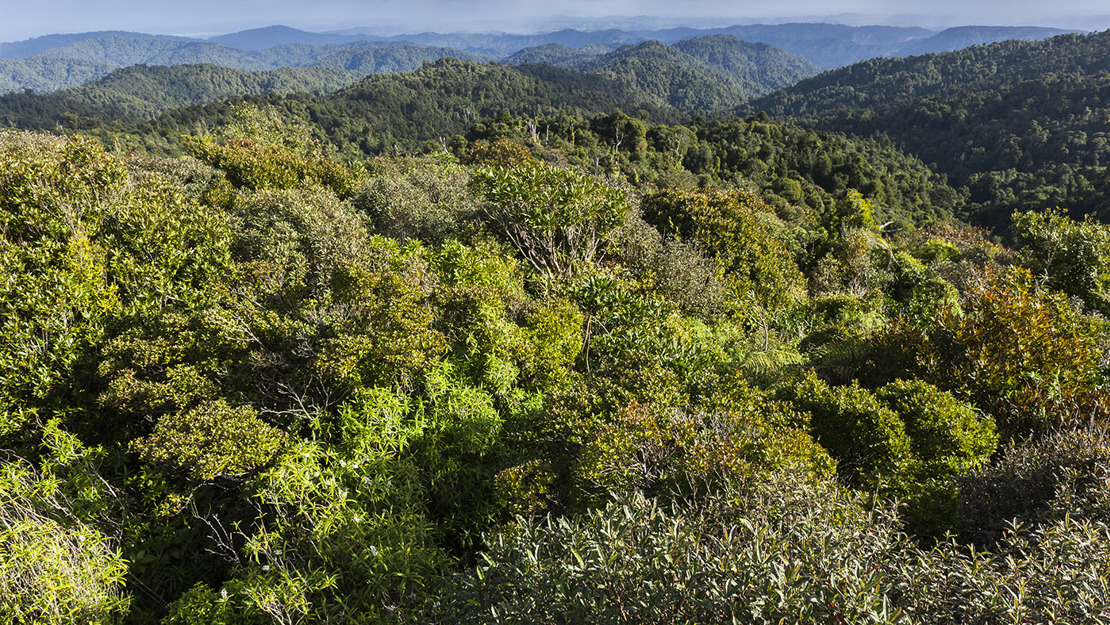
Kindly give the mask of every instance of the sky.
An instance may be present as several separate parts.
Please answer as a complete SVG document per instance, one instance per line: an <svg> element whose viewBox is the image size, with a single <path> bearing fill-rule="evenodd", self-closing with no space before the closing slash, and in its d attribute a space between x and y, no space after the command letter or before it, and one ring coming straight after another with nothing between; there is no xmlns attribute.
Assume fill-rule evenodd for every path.
<svg viewBox="0 0 1110 625"><path fill-rule="evenodd" d="M937 28L966 24L1051 26L1084 30L1110 29L1110 4L1105 0L917 0L911 3L875 0L607 0L21 0L0 0L0 41L16 41L46 34L114 30L197 36L206 36L277 24L319 32L364 28L384 35L434 30L441 32L533 32L566 26L583 27L620 25L622 17L646 16L660 19L642 21L646 25L664 27L671 25L719 26L743 23L774 23L786 21L827 21L854 25L883 24Z"/></svg>

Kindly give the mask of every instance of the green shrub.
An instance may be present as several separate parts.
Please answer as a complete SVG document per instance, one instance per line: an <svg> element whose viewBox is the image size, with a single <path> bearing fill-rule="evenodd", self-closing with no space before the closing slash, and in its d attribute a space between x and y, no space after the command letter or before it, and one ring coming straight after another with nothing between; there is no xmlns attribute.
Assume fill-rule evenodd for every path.
<svg viewBox="0 0 1110 625"><path fill-rule="evenodd" d="M883 404L870 392L854 383L845 387L832 387L811 373L796 382L782 387L780 394L801 409L811 413L811 430L815 438L838 462L838 471L856 485L868 488L884 485L893 486L910 477L916 468L917 462L912 452L912 442L899 415Z"/></svg>
<svg viewBox="0 0 1110 625"><path fill-rule="evenodd" d="M377 233L401 240L414 237L427 244L437 245L451 238L467 238L473 234L475 220L480 210L480 201L470 190L468 172L456 163L444 163L433 157L400 162L381 160L373 162L374 176L364 183L352 199L353 206L368 217Z"/></svg>
<svg viewBox="0 0 1110 625"><path fill-rule="evenodd" d="M964 547L954 542L945 542L928 551L910 551L890 563L895 584L891 588L892 604L902 607L909 623L1110 623L1110 551L1105 547L1110 537L1110 526L1063 516L1059 521L1034 529L1024 527L1005 530L992 551Z"/></svg>
<svg viewBox="0 0 1110 625"><path fill-rule="evenodd" d="M672 236L694 243L699 250L714 259L730 281L733 292L744 301L752 299L766 309L795 305L804 296L804 280L786 243L773 227L774 211L755 194L747 190L694 192L664 190L647 194L643 200L644 218L666 236Z"/></svg>
<svg viewBox="0 0 1110 625"><path fill-rule="evenodd" d="M1067 517L1035 530L1008 530L991 553L945 540L926 550L918 547L897 531L897 516L891 506L868 501L834 485L780 473L746 481L730 493L664 504L635 493L580 516L517 521L519 525L491 537L475 568L460 576L446 602L448 620L472 623L557 623L596 621L610 623L1110 623L1110 527Z"/></svg>
<svg viewBox="0 0 1110 625"><path fill-rule="evenodd" d="M636 403L631 404L595 432L584 445L574 474L584 494L596 500L632 491L673 496L718 480L739 480L758 472L793 470L800 475L827 478L835 472L835 462L808 436L806 415L789 411L786 406L772 401L758 391L745 385L732 391L731 401L718 403L719 408L708 412L670 408L658 408Z"/></svg>
<svg viewBox="0 0 1110 625"><path fill-rule="evenodd" d="M196 480L210 480L218 476L236 476L265 465L288 441L284 433L258 418L256 411L248 406L231 407L221 400L204 403L187 412L163 416L158 422L151 436L133 441L132 447L137 450L145 462L176 467Z"/></svg>
<svg viewBox="0 0 1110 625"><path fill-rule="evenodd" d="M235 109L236 119L219 130L216 135L190 136L184 137L184 146L194 157L210 166L224 171L231 182L238 187L254 190L283 190L317 185L327 187L340 198L350 198L355 191L355 178L349 171L325 157L321 146L311 139L306 128L283 119L276 109L243 105Z"/></svg>
<svg viewBox="0 0 1110 625"><path fill-rule="evenodd" d="M992 420L979 414L969 405L921 380L900 381L883 386L875 392L877 398L896 413L902 420L914 454L922 463L919 475L933 477L960 474L979 467L987 462L996 449L998 439Z"/></svg>
<svg viewBox="0 0 1110 625"><path fill-rule="evenodd" d="M482 167L473 174L473 187L487 200L485 214L495 232L516 248L524 259L536 270L562 277L574 276L593 263L616 230L628 216L630 209L625 192L575 170L534 162L526 162L510 167Z"/></svg>

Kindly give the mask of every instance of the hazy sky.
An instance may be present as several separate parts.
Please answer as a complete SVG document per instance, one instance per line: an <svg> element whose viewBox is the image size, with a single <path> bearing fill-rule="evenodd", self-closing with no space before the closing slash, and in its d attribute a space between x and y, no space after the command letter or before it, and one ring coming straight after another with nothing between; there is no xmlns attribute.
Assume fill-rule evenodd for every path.
<svg viewBox="0 0 1110 625"><path fill-rule="evenodd" d="M693 0L257 0L0 0L0 41L13 41L46 34L103 30L127 30L163 34L207 35L278 24L316 31L366 27L398 32L441 31L528 31L545 26L541 18L560 16L568 18L597 18L619 16L656 16L709 25L706 20L720 18L715 24L818 20L857 24L876 23L938 27L965 24L1028 25L1055 26L1078 29L1104 29L1110 27L1110 4L1105 0L926 0L895 2L879 0ZM556 25L571 23L565 20L550 22Z"/></svg>

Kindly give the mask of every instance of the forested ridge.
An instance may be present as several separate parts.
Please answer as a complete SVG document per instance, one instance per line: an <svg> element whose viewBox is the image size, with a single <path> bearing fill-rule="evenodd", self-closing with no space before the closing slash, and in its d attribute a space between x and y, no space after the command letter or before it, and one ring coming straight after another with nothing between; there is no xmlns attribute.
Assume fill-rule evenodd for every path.
<svg viewBox="0 0 1110 625"><path fill-rule="evenodd" d="M676 28L657 30L565 30L530 35L461 33L451 34L427 33L386 37L314 33L277 25L202 39L118 31L47 35L23 41L0 43L0 93L30 89L42 92L81 85L114 69L138 64L153 65L210 64L246 71L261 71L292 67L321 66L370 72L412 71L423 62L448 57L470 60L498 60L509 63L542 61L557 65L572 61L565 51L552 58L552 46L573 49L578 60L590 60L623 46L652 41L672 45L691 40L741 39L751 46L772 46L776 49L762 60L772 66L781 61L769 57L798 57L791 62L831 69L878 56L898 56L948 51L973 45L1012 39L1041 39L1065 32L1058 29L1035 27L956 27L937 32L924 29L881 26L852 27L833 24L780 24L772 25L740 25L710 29Z"/></svg>
<svg viewBox="0 0 1110 625"><path fill-rule="evenodd" d="M19 125L20 103L35 103L24 114L22 125L44 124L52 115L33 112L36 108L55 111L53 119L63 119L65 114L110 120L147 119L165 111L186 106L224 100L234 96L262 94L328 93L350 85L365 76L363 72L325 67L289 68L267 71L250 72L208 65L152 66L137 65L116 70L102 78L74 87L39 96L27 93L11 95L5 102L10 125Z"/></svg>
<svg viewBox="0 0 1110 625"><path fill-rule="evenodd" d="M682 104L716 98L697 81L735 90L713 67L749 71L729 38L600 50L598 71L440 59L412 72L370 76L332 93L241 95L144 117L147 106L169 106L192 93L254 85L260 76L205 67L125 70L79 97L11 94L0 99L9 127L0 136L0 619L12 623L246 624L291 623L1110 623L1110 229L1088 205L1039 201L988 169L948 169L901 134L832 127L922 101L966 103L971 95L1096 78L1102 35L1051 40L1048 51L1013 42L945 55L869 62L843 74L827 73L757 103L768 111L696 116ZM960 217L1013 206L982 199L979 175L1023 198L1003 238ZM995 108L999 127L1007 128L1023 109ZM1017 76L1010 58L1043 68ZM1053 118L1071 133L1080 116ZM889 100L868 85L888 80ZM535 52L587 63L552 48ZM1048 68L1082 66L1092 75Z"/></svg>
<svg viewBox="0 0 1110 625"><path fill-rule="evenodd" d="M172 108L221 102L231 96L302 93L330 93L342 87L351 87L329 99L327 115L351 118L324 125L348 125L353 120L369 118L379 128L397 128L383 145L400 142L408 149L450 129L454 135L481 118L495 115L501 110L535 113L542 111L608 112L617 107L648 110L661 119L673 119L693 113L712 114L731 109L755 96L762 95L816 73L817 68L802 59L762 44L751 44L726 36L684 41L671 47L652 41L602 54L587 54L579 66L562 68L566 63L517 63L522 59L553 60L542 54L523 56L508 67L452 58L447 50L402 44L354 44L328 47L329 53L309 66L250 72L210 64L161 66L138 65L116 70L104 78L49 94L16 93L0 96L0 119L8 125L30 129L53 129L59 124L87 131L93 126L142 121Z"/></svg>
<svg viewBox="0 0 1110 625"><path fill-rule="evenodd" d="M916 155L971 191L970 215L985 224L1006 225L1010 213L1059 205L1073 211L1073 216L1095 213L1103 221L1110 220L1107 210L1107 129L1110 70L1110 31L1087 35L1063 35L1040 42L1011 41L942 54L868 61L818 76L744 106L743 112L765 111L777 119L793 119L817 128L866 136L885 135L905 150Z"/></svg>
<svg viewBox="0 0 1110 625"><path fill-rule="evenodd" d="M113 70L138 65L161 66L210 65L247 72L256 72L294 68L323 68L357 71L362 74L416 70L425 62L447 57L483 62L487 57L454 49L403 42L358 41L345 43L323 44L288 43L260 50L234 48L215 43L179 38L156 37L129 33L107 33L99 36L79 39L34 55L9 59L0 58L0 93L28 89L45 92L70 87L78 87Z"/></svg>

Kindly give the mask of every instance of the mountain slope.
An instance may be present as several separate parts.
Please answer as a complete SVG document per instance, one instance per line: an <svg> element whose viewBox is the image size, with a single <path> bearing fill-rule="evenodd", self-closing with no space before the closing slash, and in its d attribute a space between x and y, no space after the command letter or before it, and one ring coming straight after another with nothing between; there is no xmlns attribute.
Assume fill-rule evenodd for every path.
<svg viewBox="0 0 1110 625"><path fill-rule="evenodd" d="M288 43L261 50L242 50L211 42L187 39L140 36L124 33L107 33L66 42L64 46L53 48L40 55L10 60L0 59L0 93L30 88L40 92L75 86L106 75L114 68L141 64L169 66L207 64L245 71L264 71L290 67L320 66L363 73L410 71L417 69L425 62L448 56L477 61L485 59L477 55L447 48L426 46L410 43L360 41L324 45L299 43Z"/></svg>
<svg viewBox="0 0 1110 625"><path fill-rule="evenodd" d="M274 106L295 118L310 119L324 134L317 138L346 151L350 158L363 158L368 154L397 151L412 152L427 144L462 134L483 118L500 118L502 114L539 116L560 114L591 116L618 108L647 111L653 121L675 121L682 117L673 110L630 98L619 85L605 78L538 64L517 66L473 63L445 57L413 72L373 74L350 86L321 98L307 95L259 95L167 111L154 120L130 127L126 132L138 137L155 150L173 152L182 134L192 133L198 123L212 126L227 118L232 102L246 102Z"/></svg>
<svg viewBox="0 0 1110 625"><path fill-rule="evenodd" d="M389 72L407 72L417 70L426 62L431 62L441 58L453 58L465 61L483 62L489 59L479 55L448 48L427 46L404 42L400 43L358 42L345 45L340 50L332 51L332 46L327 48L328 54L321 55L312 65L353 71L365 74Z"/></svg>
<svg viewBox="0 0 1110 625"><path fill-rule="evenodd" d="M753 97L765 94L796 83L803 79L820 73L820 68L805 59L763 43L749 43L730 35L717 35L680 41L672 47L704 63L746 97Z"/></svg>
<svg viewBox="0 0 1110 625"><path fill-rule="evenodd" d="M560 43L549 43L541 45L525 48L504 59L503 62L512 65L517 65L529 63L542 63L567 69L574 69L605 54L613 51L613 47L603 44L590 44L576 49Z"/></svg>
<svg viewBox="0 0 1110 625"><path fill-rule="evenodd" d="M79 86L44 94L12 93L0 96L0 124L29 129L64 127L76 130L85 130L115 123L126 123L148 118L170 109L222 100L230 97L267 94L328 93L356 82L364 73L325 67L279 69L262 72L248 72L211 65L150 66L137 65L115 70L106 76Z"/></svg>
<svg viewBox="0 0 1110 625"><path fill-rule="evenodd" d="M77 59L59 58L39 55L15 59L0 59L0 94L4 93L29 89L38 92L47 92L75 84L80 84L107 75L114 68L110 65Z"/></svg>
<svg viewBox="0 0 1110 625"><path fill-rule="evenodd" d="M130 38L153 39L189 40L189 38L121 31L99 31L92 32L69 34L54 34L37 37L21 41L0 43L0 58L15 59L37 55L68 46L87 40L110 36L118 36Z"/></svg>
<svg viewBox="0 0 1110 625"><path fill-rule="evenodd" d="M206 41L234 48L248 50L262 50L281 45L293 43L316 45L339 44L352 42L372 38L367 36L348 36L310 32L279 25L241 31L224 35L209 37Z"/></svg>
<svg viewBox="0 0 1110 625"><path fill-rule="evenodd" d="M586 62L582 66L583 71L612 81L624 90L641 100L659 106L667 106L686 111L716 111L735 106L744 101L744 94L736 89L716 71L689 55L656 41L648 41L635 46L624 46L610 53Z"/></svg>
<svg viewBox="0 0 1110 625"><path fill-rule="evenodd" d="M739 109L742 115L763 110L775 117L797 119L813 127L867 136L885 134L950 177L954 183L969 186L982 222L1003 224L1012 210L1046 209L1059 204L1079 213L1093 213L1110 222L1110 148L1107 121L1110 117L1110 31L1090 35L1063 35L1041 42L1010 41L945 53L906 58L871 60L812 78Z"/></svg>
<svg viewBox="0 0 1110 625"><path fill-rule="evenodd" d="M1062 29L1034 27L968 26L947 29L928 38L913 41L898 48L891 56L905 56L954 51L976 45L982 45L1011 40L1036 41L1071 32Z"/></svg>
<svg viewBox="0 0 1110 625"><path fill-rule="evenodd" d="M106 77L78 87L65 90L56 94L87 105L100 108L118 117L146 117L169 109L220 100L239 95L331 92L357 81L363 74L359 72L329 68L286 68L261 72L247 72L210 65L183 65L174 67L158 66L133 66L114 71Z"/></svg>

